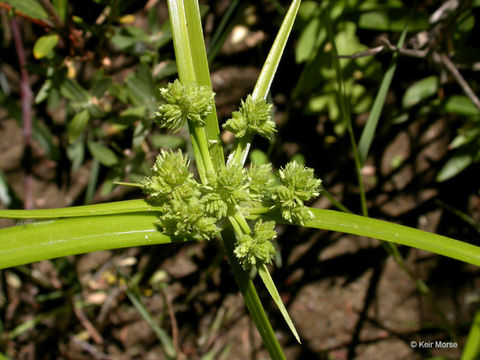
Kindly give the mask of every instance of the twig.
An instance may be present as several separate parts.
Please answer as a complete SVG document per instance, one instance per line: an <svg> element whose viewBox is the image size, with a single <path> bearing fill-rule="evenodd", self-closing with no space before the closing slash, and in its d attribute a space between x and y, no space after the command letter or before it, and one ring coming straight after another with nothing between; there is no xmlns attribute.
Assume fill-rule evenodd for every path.
<svg viewBox="0 0 480 360"><path fill-rule="evenodd" d="M459 71L455 65L451 60L446 54L434 54L434 59L438 58L439 62L443 64L450 72L454 77L457 82L461 87L464 92L478 109L480 109L480 100L475 94L469 85Z"/></svg>
<svg viewBox="0 0 480 360"><path fill-rule="evenodd" d="M382 38L383 45L372 48L365 51L359 52L349 55L340 55L334 56L338 58L355 59L368 56L373 56L378 54L382 52L388 52L397 53L400 55L417 58L425 58L428 54L430 52L430 48L422 49L420 50L416 49L404 48L406 47L399 48L391 43L387 38Z"/></svg>
<svg viewBox="0 0 480 360"><path fill-rule="evenodd" d="M33 198L33 178L31 174L32 133L32 115L33 93L30 86L28 73L26 69L26 65L25 54L20 31L17 20L14 16L11 21L11 26L17 55L20 68L21 80L20 87L21 107L22 111L23 129L24 151L25 180L24 187L25 194L24 199L24 209L31 209L34 207Z"/></svg>
<svg viewBox="0 0 480 360"><path fill-rule="evenodd" d="M175 312L171 301L167 293L163 291L162 292L164 300L166 303L170 320L171 324L172 332L172 340L177 354L181 354L181 352L178 343L178 326L176 321Z"/></svg>
<svg viewBox="0 0 480 360"><path fill-rule="evenodd" d="M98 349L93 345L88 343L88 342L82 340L75 336L73 336L71 340L75 343L85 351L92 355L95 359L106 360L111 360L111 357L106 354L105 354Z"/></svg>
<svg viewBox="0 0 480 360"><path fill-rule="evenodd" d="M74 312L77 317L83 326L91 336L95 343L99 344L103 344L104 340L100 334L92 324L80 308L74 304L73 307Z"/></svg>
<svg viewBox="0 0 480 360"><path fill-rule="evenodd" d="M369 49L365 51L359 52L349 55L337 55L334 57L339 58L355 59L368 56L372 56L382 52L382 50L383 52L385 47L382 45Z"/></svg>

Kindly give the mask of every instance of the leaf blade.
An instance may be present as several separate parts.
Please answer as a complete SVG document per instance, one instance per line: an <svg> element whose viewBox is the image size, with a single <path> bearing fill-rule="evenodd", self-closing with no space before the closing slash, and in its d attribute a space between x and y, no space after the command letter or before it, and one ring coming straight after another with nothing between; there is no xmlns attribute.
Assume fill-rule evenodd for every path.
<svg viewBox="0 0 480 360"><path fill-rule="evenodd" d="M157 217L152 213L136 213L134 214L125 214L83 217L38 222L26 225L18 225L0 230L0 269L53 258L103 250L136 246L171 243L172 239L158 231L156 224Z"/></svg>
<svg viewBox="0 0 480 360"><path fill-rule="evenodd" d="M257 268L259 274L264 284L272 298L278 307L288 326L296 339L298 343L301 343L300 338L297 331L279 294L274 282L265 264L263 264Z"/></svg>
<svg viewBox="0 0 480 360"><path fill-rule="evenodd" d="M45 209L23 210L0 210L0 218L27 219L48 219L57 218L80 217L103 215L110 215L126 213L143 212L156 212L158 208L143 199L138 200L129 200L107 203L69 207L65 208Z"/></svg>

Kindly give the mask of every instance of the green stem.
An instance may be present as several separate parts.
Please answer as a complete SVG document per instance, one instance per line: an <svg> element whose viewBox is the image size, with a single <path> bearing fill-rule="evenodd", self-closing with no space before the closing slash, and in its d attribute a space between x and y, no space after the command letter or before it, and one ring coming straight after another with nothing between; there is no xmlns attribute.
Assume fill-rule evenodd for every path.
<svg viewBox="0 0 480 360"><path fill-rule="evenodd" d="M262 338L265 347L273 360L282 360L286 358L271 326L249 275L242 267L234 253L235 243L235 236L231 228L226 228L222 233L223 242L232 270L235 279L243 296L246 306Z"/></svg>

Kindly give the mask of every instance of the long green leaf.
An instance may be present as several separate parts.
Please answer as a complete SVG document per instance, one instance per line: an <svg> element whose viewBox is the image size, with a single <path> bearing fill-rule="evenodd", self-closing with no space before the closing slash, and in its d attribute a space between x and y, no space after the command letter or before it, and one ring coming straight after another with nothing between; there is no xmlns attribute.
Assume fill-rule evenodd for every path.
<svg viewBox="0 0 480 360"><path fill-rule="evenodd" d="M377 127L380 116L382 112L386 97L394 76L397 65L398 57L398 53L394 53L390 64L382 80L372 108L367 120L366 124L359 141L358 150L361 164L364 165ZM405 27L397 43L398 48L402 47L406 37L407 31L407 27Z"/></svg>
<svg viewBox="0 0 480 360"><path fill-rule="evenodd" d="M293 0L279 30L262 69L252 94L253 99L262 99L266 97L270 89L271 85L279 64L294 22L300 6L301 0ZM244 164L248 155L253 135L248 134L235 143L234 148L229 157L229 161L240 162Z"/></svg>
<svg viewBox="0 0 480 360"><path fill-rule="evenodd" d="M366 217L329 210L314 209L310 208L314 215L314 219L304 225L308 227L342 232L374 238L421 249L476 265L480 267L480 247L464 242L443 236L423 231L405 226Z"/></svg>
<svg viewBox="0 0 480 360"><path fill-rule="evenodd" d="M298 10L300 6L301 0L293 0L279 30L263 67L256 84L252 96L254 99L261 98L266 98L270 88L282 56L289 36L293 26Z"/></svg>
<svg viewBox="0 0 480 360"><path fill-rule="evenodd" d="M478 310L473 320L467 340L462 355L461 360L476 360L480 359L480 310Z"/></svg>
<svg viewBox="0 0 480 360"><path fill-rule="evenodd" d="M286 309L275 285L265 264L263 264L258 268L258 272L272 298L278 307L287 324L298 342L301 343L300 338L291 318Z"/></svg>
<svg viewBox="0 0 480 360"><path fill-rule="evenodd" d="M143 199L137 200L130 200L115 202L99 204L62 208L48 209L24 210L0 210L0 218L29 219L48 219L57 218L80 217L99 215L107 215L138 212L153 212L157 210L157 208Z"/></svg>
<svg viewBox="0 0 480 360"><path fill-rule="evenodd" d="M205 45L204 41L199 7L197 0L185 0L185 12L188 29L188 36L196 82L200 85L205 86L212 87ZM216 111L212 111L205 120L205 131L214 165L217 169L224 166L224 157L217 116ZM214 101L212 101L213 108L215 109Z"/></svg>
<svg viewBox="0 0 480 360"><path fill-rule="evenodd" d="M133 290L129 289L125 292L130 300L142 317L152 329L161 343L166 356L170 359L174 359L178 357L177 356L175 348L173 342L171 338L166 331L159 327L156 322L153 318L141 299Z"/></svg>
<svg viewBox="0 0 480 360"><path fill-rule="evenodd" d="M186 2L181 0L167 0L171 25L177 66L180 80L183 84L194 83L198 83L194 66L193 61L191 34L190 33L186 10ZM203 184L207 182L206 174L210 171L214 172L214 168L204 127L197 126L188 120L188 125L198 171ZM192 6L190 3L189 8Z"/></svg>
<svg viewBox="0 0 480 360"><path fill-rule="evenodd" d="M169 243L173 240L159 232L155 223L157 218L154 213L135 213L133 214L124 214L73 218L38 222L26 225L18 225L0 230L0 269L47 259L96 251L128 247Z"/></svg>
<svg viewBox="0 0 480 360"><path fill-rule="evenodd" d="M305 227L341 232L368 237L417 248L475 265L480 267L480 247L468 243L443 236L423 231L405 226L367 217L337 211L321 209L309 208L312 212L314 216L313 220L305 223ZM256 219L260 217L286 224L289 224L282 219L278 211L269 211L265 207L263 215L249 215L245 217L248 219Z"/></svg>

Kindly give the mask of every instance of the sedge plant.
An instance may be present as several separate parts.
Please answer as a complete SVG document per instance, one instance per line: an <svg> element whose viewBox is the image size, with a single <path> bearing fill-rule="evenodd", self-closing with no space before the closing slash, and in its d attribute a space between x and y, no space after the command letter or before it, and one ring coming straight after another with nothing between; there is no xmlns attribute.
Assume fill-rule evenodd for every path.
<svg viewBox="0 0 480 360"><path fill-rule="evenodd" d="M425 250L476 265L480 265L480 247L450 238L371 218L337 211L309 208L304 203L320 195L321 182L310 168L291 161L275 173L271 164L244 166L255 134L268 139L275 136L276 128L271 116L272 105L266 99L301 1L294 0L286 14L255 87L222 127L235 135L235 144L226 159L221 140L202 31L198 0L168 0L179 78L160 90L164 102L152 118L157 125L175 132L184 126L188 127L194 152L194 159L190 159L180 151L161 150L152 168L152 174L139 183L129 185L140 187L147 198L142 199L58 209L38 210L1 210L0 216L6 218L50 219L0 230L0 269L52 258L108 249L168 243L176 241L207 241L216 237L222 240L234 276L249 312L263 340L265 348L273 359L285 359L252 281L252 274L258 273L298 341L299 337L270 275L268 268L276 251L272 241L276 238L275 227L276 223L342 232L374 238ZM190 170L190 163L194 161L197 167L198 180Z"/></svg>

